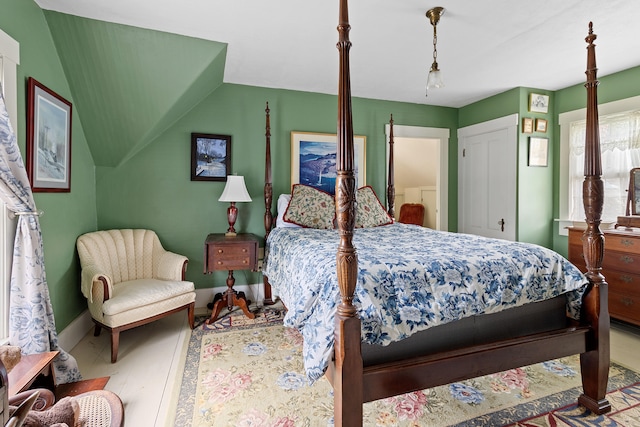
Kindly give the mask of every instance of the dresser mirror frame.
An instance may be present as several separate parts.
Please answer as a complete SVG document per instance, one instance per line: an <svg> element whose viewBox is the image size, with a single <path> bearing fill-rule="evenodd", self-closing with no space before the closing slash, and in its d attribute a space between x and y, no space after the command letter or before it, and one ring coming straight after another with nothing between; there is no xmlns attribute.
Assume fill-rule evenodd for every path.
<svg viewBox="0 0 640 427"><path fill-rule="evenodd" d="M626 216L633 215L640 215L640 168L634 168L630 170L630 175L628 191L628 196L626 212Z"/></svg>

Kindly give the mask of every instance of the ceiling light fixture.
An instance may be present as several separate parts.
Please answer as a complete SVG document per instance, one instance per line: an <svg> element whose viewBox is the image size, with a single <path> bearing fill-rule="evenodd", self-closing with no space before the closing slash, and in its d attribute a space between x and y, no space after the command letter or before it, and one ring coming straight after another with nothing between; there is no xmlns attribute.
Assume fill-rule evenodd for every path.
<svg viewBox="0 0 640 427"><path fill-rule="evenodd" d="M445 9L441 7L435 7L426 11L426 15L433 27L433 62L428 75L426 91L426 95L428 96L429 89L444 87L444 82L442 78L442 74L438 67L437 58L437 31L436 27L441 17L444 13Z"/></svg>

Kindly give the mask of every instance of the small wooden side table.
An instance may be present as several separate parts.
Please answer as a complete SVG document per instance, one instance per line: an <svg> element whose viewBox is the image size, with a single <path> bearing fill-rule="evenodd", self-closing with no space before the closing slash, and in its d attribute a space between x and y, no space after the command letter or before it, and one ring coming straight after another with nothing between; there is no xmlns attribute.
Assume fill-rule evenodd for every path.
<svg viewBox="0 0 640 427"><path fill-rule="evenodd" d="M226 282L227 288L225 292L216 294L213 300L211 317L206 321L207 325L214 322L225 304L230 312L234 306L239 306L247 317L251 319L255 318L255 314L250 311L248 307L250 303L243 292L238 292L233 289L235 281L233 270L247 270L258 271L258 251L259 237L253 234L238 234L234 236L228 236L223 233L218 234L209 234L205 240L204 257L204 273L208 274L214 271L228 270L228 276Z"/></svg>
<svg viewBox="0 0 640 427"><path fill-rule="evenodd" d="M55 378L52 363L53 359L58 355L59 351L51 351L49 352L26 355L22 355L20 361L11 371L8 375L9 393L10 397L28 389L33 385L36 379L43 380L42 386L52 391L55 391Z"/></svg>

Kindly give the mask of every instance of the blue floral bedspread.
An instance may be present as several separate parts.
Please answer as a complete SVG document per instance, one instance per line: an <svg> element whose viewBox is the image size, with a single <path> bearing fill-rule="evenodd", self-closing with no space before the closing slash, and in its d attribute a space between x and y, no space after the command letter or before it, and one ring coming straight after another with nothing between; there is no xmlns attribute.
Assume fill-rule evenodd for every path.
<svg viewBox="0 0 640 427"><path fill-rule="evenodd" d="M424 329L474 315L498 312L505 309L551 298L566 293L568 314L577 320L587 279L579 270L556 252L536 245L463 234L436 231L416 226L397 223L387 226L355 230L353 243L357 250L359 272L354 301L361 319L363 342L386 345ZM333 352L334 316L340 299L336 270L336 254L339 240L338 231L301 228L276 228L269 235L263 273L267 276L275 294L281 298L288 310L284 320L286 326L298 328L304 338L304 363L308 378L312 383L324 374Z"/></svg>

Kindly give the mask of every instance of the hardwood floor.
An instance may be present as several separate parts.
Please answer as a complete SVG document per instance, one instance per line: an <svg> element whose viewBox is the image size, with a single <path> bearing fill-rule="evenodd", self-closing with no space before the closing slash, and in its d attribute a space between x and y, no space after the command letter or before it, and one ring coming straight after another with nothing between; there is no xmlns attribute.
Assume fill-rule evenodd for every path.
<svg viewBox="0 0 640 427"><path fill-rule="evenodd" d="M172 400L178 397L174 392L179 390L181 376L179 370L182 365L180 358L190 335L186 312L182 311L146 325L120 333L120 342L117 362L113 365L110 360L110 335L103 330L99 337L93 337L93 329L69 352L75 357L84 378L111 376L105 388L118 394L123 402L125 410L125 425L141 427L174 426L168 415Z"/></svg>
<svg viewBox="0 0 640 427"><path fill-rule="evenodd" d="M173 426L173 420L169 415L172 399L177 399L181 376L179 370L182 365L180 358L190 335L185 312L180 312L146 325L123 332L120 337L120 347L117 364L110 363L110 349L109 334L104 332L98 337L93 337L93 330L84 337L70 352L77 360L82 374L85 378L91 378L109 375L111 377L105 388L119 394L125 406L125 426L150 427ZM613 361L634 370L640 372L640 360L637 356L640 351L640 328L633 327L613 322L611 334L611 357Z"/></svg>

